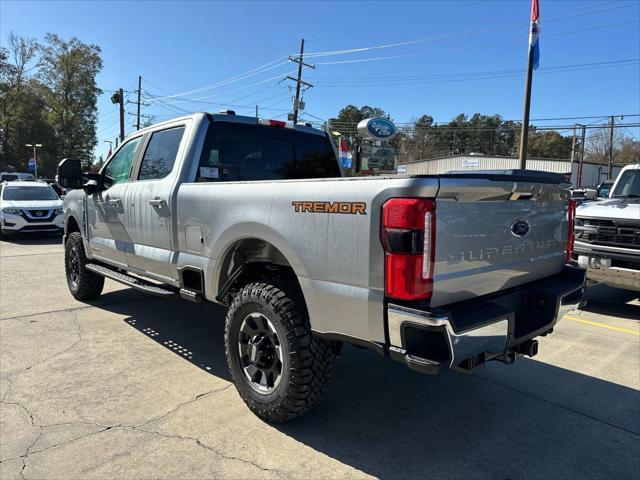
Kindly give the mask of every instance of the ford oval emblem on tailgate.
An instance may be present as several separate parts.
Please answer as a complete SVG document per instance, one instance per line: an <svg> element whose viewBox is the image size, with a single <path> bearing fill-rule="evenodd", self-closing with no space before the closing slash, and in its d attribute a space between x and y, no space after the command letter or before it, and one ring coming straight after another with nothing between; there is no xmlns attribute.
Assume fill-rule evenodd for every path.
<svg viewBox="0 0 640 480"><path fill-rule="evenodd" d="M525 220L518 220L511 225L511 232L514 236L519 237L523 237L529 232L530 228L529 223Z"/></svg>

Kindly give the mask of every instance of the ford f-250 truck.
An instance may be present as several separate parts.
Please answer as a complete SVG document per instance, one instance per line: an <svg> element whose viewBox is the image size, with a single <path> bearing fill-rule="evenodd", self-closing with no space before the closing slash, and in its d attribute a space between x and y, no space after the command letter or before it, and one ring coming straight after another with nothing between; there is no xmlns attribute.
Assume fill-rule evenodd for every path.
<svg viewBox="0 0 640 480"><path fill-rule="evenodd" d="M593 282L640 292L640 164L625 166L618 176L610 192L609 197L598 201L586 203L577 208L575 223L575 247L574 258L579 265L587 269L587 278Z"/></svg>
<svg viewBox="0 0 640 480"><path fill-rule="evenodd" d="M65 197L65 263L68 286L75 299L88 300L100 296L105 276L157 296L179 295L193 302L209 301L228 306L224 343L227 362L236 387L247 405L260 417L274 423L295 417L315 404L327 388L333 360L343 342L367 347L422 372L437 373L450 368L469 370L492 359L512 364L519 356L537 354L537 336L549 334L560 317L583 301L584 269L567 265L572 246L572 203L561 177L539 172L519 171L417 176L343 178L328 133L310 127L228 114L195 114L137 131L126 139L97 174L81 174L79 162L67 159L58 166L58 180L63 188L79 188Z"/></svg>

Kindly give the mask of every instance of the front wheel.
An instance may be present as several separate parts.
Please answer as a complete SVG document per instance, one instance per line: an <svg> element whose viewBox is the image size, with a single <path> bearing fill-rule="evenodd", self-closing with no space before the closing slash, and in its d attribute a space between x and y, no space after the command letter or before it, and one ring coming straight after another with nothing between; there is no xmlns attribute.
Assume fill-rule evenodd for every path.
<svg viewBox="0 0 640 480"><path fill-rule="evenodd" d="M227 315L225 329L225 351L227 363L237 390L249 408L259 417L270 422L282 422L297 417L311 408L323 397L329 383L333 358L332 345L312 335L305 306L301 296L292 294L293 289L287 289L267 283L251 283L242 288L234 298Z"/></svg>
<svg viewBox="0 0 640 480"><path fill-rule="evenodd" d="M65 245L65 270L68 287L74 298L81 301L94 299L100 296L102 292L104 284L104 277L88 270L85 267L89 262L85 254L83 241L80 232L72 232L67 238Z"/></svg>

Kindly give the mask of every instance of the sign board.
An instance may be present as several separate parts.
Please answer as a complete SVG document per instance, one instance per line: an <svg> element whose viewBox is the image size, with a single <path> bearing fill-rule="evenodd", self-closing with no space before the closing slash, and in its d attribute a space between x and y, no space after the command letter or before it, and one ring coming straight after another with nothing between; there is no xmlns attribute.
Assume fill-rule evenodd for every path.
<svg viewBox="0 0 640 480"><path fill-rule="evenodd" d="M463 168L466 169L478 168L480 165L480 160L478 159L464 159L463 162Z"/></svg>
<svg viewBox="0 0 640 480"><path fill-rule="evenodd" d="M36 160L34 158L30 158L28 162L28 167L29 171L35 171L36 164Z"/></svg>
<svg viewBox="0 0 640 480"><path fill-rule="evenodd" d="M407 165L405 164L401 164L397 166L397 173L399 174L403 174L407 173Z"/></svg>
<svg viewBox="0 0 640 480"><path fill-rule="evenodd" d="M389 171L394 171L396 168L396 161L397 161L395 149L389 146L378 146L367 144L362 146L362 170Z"/></svg>
<svg viewBox="0 0 640 480"><path fill-rule="evenodd" d="M396 135L397 129L393 122L385 118L369 118L363 120L358 123L357 128L358 133L361 137L376 140L390 140Z"/></svg>

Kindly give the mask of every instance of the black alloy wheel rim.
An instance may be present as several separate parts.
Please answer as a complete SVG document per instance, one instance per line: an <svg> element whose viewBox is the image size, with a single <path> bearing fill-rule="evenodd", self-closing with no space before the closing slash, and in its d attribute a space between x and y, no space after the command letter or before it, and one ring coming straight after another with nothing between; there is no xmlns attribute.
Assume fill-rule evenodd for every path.
<svg viewBox="0 0 640 480"><path fill-rule="evenodd" d="M77 286L79 279L80 271L80 267L77 249L75 246L70 249L68 262L69 278L73 286Z"/></svg>
<svg viewBox="0 0 640 480"><path fill-rule="evenodd" d="M262 394L270 394L279 384L282 376L283 366L283 355L280 340L273 324L265 315L256 312L248 315L244 318L241 324L238 337L238 350L241 366L251 388Z"/></svg>

